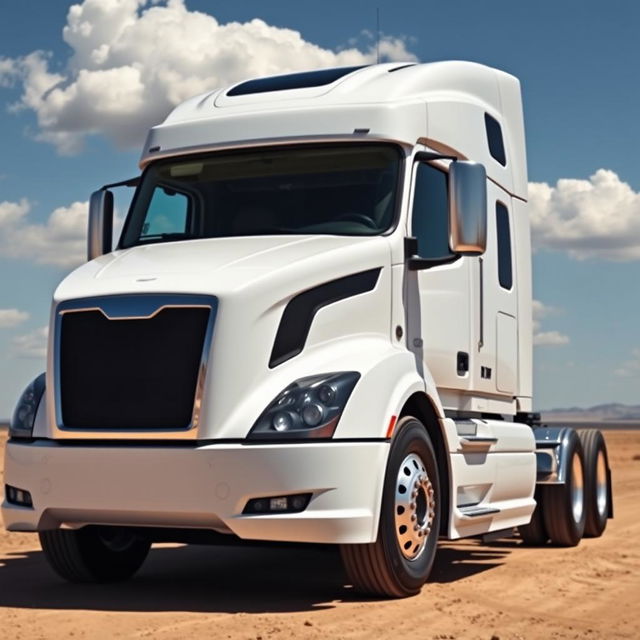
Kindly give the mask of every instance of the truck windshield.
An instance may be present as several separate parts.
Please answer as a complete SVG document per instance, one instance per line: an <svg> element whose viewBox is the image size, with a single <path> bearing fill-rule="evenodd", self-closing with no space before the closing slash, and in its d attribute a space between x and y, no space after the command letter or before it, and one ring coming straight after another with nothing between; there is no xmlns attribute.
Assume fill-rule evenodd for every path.
<svg viewBox="0 0 640 640"><path fill-rule="evenodd" d="M389 228L393 222L401 152L393 144L351 143L339 145L330 144L215 153L211 155L159 161L150 166L144 173L125 225L120 246L124 248L142 244L201 238L266 235L321 234L364 236L380 234Z"/></svg>

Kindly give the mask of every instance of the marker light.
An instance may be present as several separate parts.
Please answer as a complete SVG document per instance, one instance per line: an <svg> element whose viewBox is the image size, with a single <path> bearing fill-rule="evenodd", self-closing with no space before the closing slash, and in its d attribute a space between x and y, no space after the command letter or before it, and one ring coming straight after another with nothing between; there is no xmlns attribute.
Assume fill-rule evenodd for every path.
<svg viewBox="0 0 640 640"><path fill-rule="evenodd" d="M358 372L340 372L317 375L298 379L282 391L266 408L253 426L247 437L251 439L283 439L332 438L343 410L360 376Z"/></svg>

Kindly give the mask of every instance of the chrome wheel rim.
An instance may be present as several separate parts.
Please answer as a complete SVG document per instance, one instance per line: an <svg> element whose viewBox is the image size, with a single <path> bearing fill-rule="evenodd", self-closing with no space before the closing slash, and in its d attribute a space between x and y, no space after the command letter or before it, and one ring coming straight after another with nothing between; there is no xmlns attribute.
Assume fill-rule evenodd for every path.
<svg viewBox="0 0 640 640"><path fill-rule="evenodd" d="M601 449L598 453L596 468L596 501L598 513L601 518L606 516L607 512L608 493L607 478L606 463L603 451Z"/></svg>
<svg viewBox="0 0 640 640"><path fill-rule="evenodd" d="M405 457L398 470L395 489L395 528L397 541L402 554L408 561L416 560L424 550L435 516L435 493L422 459L414 452Z"/></svg>
<svg viewBox="0 0 640 640"><path fill-rule="evenodd" d="M572 460L572 472L571 493L572 511L574 520L577 524L581 521L584 509L584 486L583 467L579 455L575 453Z"/></svg>

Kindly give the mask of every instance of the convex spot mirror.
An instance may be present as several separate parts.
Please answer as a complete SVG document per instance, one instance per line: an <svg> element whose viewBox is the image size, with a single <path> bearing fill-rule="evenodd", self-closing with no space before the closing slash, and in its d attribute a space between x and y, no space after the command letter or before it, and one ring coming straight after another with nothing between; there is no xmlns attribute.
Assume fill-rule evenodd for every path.
<svg viewBox="0 0 640 640"><path fill-rule="evenodd" d="M457 255L479 256L486 251L487 226L487 205L486 170L482 164L466 161L455 161L449 165L449 220L450 250Z"/></svg>

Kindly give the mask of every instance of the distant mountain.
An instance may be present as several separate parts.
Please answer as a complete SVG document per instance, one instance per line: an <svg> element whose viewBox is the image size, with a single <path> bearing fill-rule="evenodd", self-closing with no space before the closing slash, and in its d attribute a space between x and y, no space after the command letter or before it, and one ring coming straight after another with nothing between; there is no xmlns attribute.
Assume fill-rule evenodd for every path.
<svg viewBox="0 0 640 640"><path fill-rule="evenodd" d="M541 411L543 420L552 421L575 421L579 420L590 421L624 421L631 420L635 421L640 420L640 405L626 405L618 403L610 403L595 406L588 408L581 408L577 407L553 409L546 411Z"/></svg>

